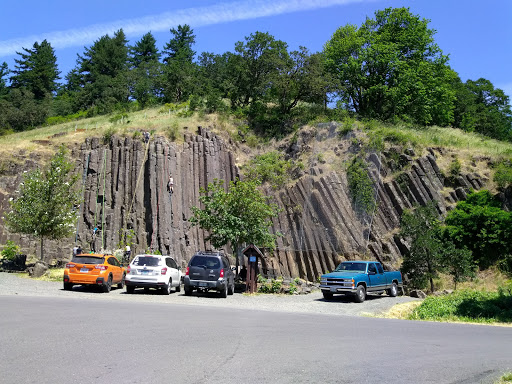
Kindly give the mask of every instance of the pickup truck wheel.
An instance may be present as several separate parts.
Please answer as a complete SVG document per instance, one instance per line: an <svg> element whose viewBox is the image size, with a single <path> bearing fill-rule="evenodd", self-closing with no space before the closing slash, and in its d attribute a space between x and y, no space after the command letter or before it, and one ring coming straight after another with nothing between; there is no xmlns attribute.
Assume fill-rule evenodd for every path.
<svg viewBox="0 0 512 384"><path fill-rule="evenodd" d="M366 291L364 286L363 285L359 285L357 288L355 297L355 301L359 303L365 302L364 301L366 297Z"/></svg>
<svg viewBox="0 0 512 384"><path fill-rule="evenodd" d="M322 292L324 299L329 300L333 298L333 293L326 291L322 291Z"/></svg>
<svg viewBox="0 0 512 384"><path fill-rule="evenodd" d="M392 297L396 297L398 293L398 289L396 283L393 282L391 287L392 288L388 289L388 295Z"/></svg>

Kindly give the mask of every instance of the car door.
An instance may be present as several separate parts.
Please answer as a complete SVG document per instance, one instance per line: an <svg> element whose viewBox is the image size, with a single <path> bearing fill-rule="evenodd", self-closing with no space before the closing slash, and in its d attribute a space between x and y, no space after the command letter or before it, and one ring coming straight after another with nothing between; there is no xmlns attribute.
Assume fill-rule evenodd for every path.
<svg viewBox="0 0 512 384"><path fill-rule="evenodd" d="M373 291L377 290L382 289L384 288L383 284L386 283L382 280L384 279L384 275L379 274L376 267L375 263L370 263L368 266L368 276L370 284L370 287L368 287L368 291Z"/></svg>
<svg viewBox="0 0 512 384"><path fill-rule="evenodd" d="M111 268L113 277L113 282L116 283L120 281L121 281L122 277L120 264L118 262L114 257L110 257L106 260Z"/></svg>
<svg viewBox="0 0 512 384"><path fill-rule="evenodd" d="M168 266L171 279L172 279L172 284L173 286L177 286L179 283L179 278L177 268L177 266L175 262L172 258L168 257L167 259L166 257L166 265Z"/></svg>
<svg viewBox="0 0 512 384"><path fill-rule="evenodd" d="M375 263L377 269L377 273L381 276L382 276L382 284L384 288L388 288L389 287L389 283L387 279L387 275L384 272L382 265L379 263Z"/></svg>

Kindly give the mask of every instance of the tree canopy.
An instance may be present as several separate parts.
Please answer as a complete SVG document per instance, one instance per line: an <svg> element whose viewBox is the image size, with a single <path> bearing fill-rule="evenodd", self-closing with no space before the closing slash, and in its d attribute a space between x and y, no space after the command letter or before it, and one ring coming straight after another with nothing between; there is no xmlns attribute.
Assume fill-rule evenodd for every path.
<svg viewBox="0 0 512 384"><path fill-rule="evenodd" d="M10 203L11 210L5 214L5 222L10 231L34 236L40 239L41 259L45 261L43 242L45 238L52 239L58 239L70 236L73 232L77 213L75 209L79 202L80 197L75 186L78 176L73 174L73 163L67 160L65 147L61 146L48 165L44 170L37 169L25 174L16 196Z"/></svg>
<svg viewBox="0 0 512 384"><path fill-rule="evenodd" d="M276 235L270 232L271 218L277 214L277 209L275 205L268 203L267 199L257 188L257 181L231 181L226 191L222 180L215 179L206 189L201 188L200 200L202 208L192 207L193 215L190 221L204 229L209 233L206 239L210 241L214 247L219 248L229 244L233 251L237 251L243 243L254 244L259 247L274 249Z"/></svg>

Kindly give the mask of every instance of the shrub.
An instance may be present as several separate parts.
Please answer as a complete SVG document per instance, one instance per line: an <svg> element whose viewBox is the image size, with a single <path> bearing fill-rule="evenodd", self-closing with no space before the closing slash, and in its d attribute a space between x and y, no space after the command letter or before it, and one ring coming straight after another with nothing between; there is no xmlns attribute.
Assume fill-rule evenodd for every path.
<svg viewBox="0 0 512 384"><path fill-rule="evenodd" d="M360 207L364 212L369 214L375 209L376 205L374 194L373 182L369 174L369 172L365 162L361 157L354 157L347 169L347 175L349 191L353 202L355 205Z"/></svg>
<svg viewBox="0 0 512 384"><path fill-rule="evenodd" d="M109 144L112 138L116 133L116 129L112 127L109 127L104 133L102 138L103 142L103 144Z"/></svg>
<svg viewBox="0 0 512 384"><path fill-rule="evenodd" d="M11 260L13 260L15 257L20 251L20 247L10 240L8 240L5 245L3 249L0 253L4 259Z"/></svg>
<svg viewBox="0 0 512 384"><path fill-rule="evenodd" d="M166 134L168 138L172 141L176 141L177 137L178 138L180 131L179 126L177 121L174 121L166 130Z"/></svg>
<svg viewBox="0 0 512 384"><path fill-rule="evenodd" d="M121 122L121 124L125 123L125 124L129 122L128 118L128 114L124 113L118 113L111 117L109 120L111 123L116 124L119 122Z"/></svg>
<svg viewBox="0 0 512 384"><path fill-rule="evenodd" d="M507 186L512 184L512 166L508 163L500 163L496 168L493 178L493 180L497 185L498 187L502 189L507 187Z"/></svg>
<svg viewBox="0 0 512 384"><path fill-rule="evenodd" d="M288 174L291 167L291 161L285 160L283 154L282 154L275 151L254 157L246 166L246 175L249 180L257 180L262 183L269 182L275 190L276 189L284 185L288 179Z"/></svg>

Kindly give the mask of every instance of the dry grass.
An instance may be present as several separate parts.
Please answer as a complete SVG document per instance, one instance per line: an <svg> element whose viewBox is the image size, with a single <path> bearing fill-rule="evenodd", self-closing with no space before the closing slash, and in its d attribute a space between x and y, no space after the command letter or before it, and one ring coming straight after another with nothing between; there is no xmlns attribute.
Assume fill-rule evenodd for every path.
<svg viewBox="0 0 512 384"><path fill-rule="evenodd" d="M33 280L46 281L57 282L61 282L63 279L64 272L64 268L51 268L53 269L48 269L46 273L43 276L35 278L32 278ZM31 278L29 275L28 273L19 273L18 276L24 278Z"/></svg>

